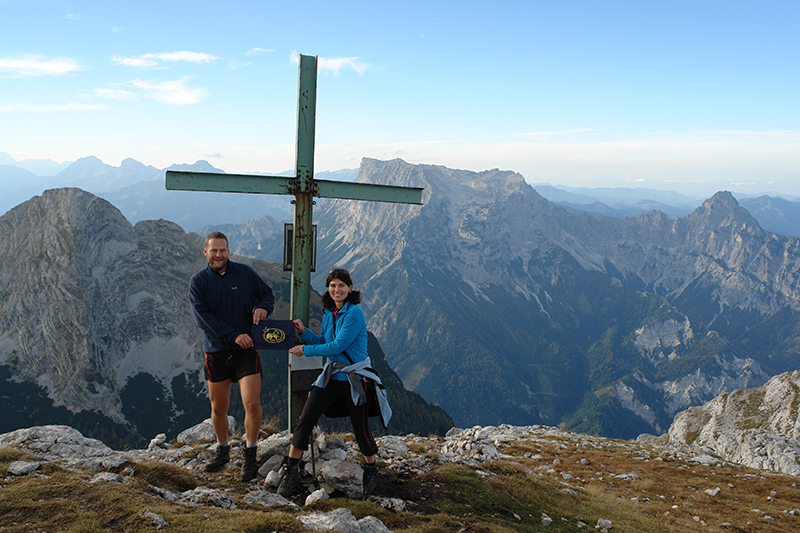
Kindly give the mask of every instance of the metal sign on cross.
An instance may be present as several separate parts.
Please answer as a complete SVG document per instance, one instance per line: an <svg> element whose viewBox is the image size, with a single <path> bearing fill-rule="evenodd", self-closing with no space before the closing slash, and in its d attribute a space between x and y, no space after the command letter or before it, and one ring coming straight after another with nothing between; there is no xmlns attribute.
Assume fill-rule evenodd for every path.
<svg viewBox="0 0 800 533"><path fill-rule="evenodd" d="M422 204L421 194L423 189L419 188L322 180L314 179L314 154L318 57L299 55L298 107L295 175L290 177L175 171L166 171L166 189L171 190L294 195L294 224L292 252L292 280L290 301L291 317L300 319L307 325L309 317L310 273L312 246L312 215L313 197L345 199L416 204ZM288 397L288 423L290 432L295 425L306 399L310 384L319 373L322 366L319 358L301 358L289 354Z"/></svg>

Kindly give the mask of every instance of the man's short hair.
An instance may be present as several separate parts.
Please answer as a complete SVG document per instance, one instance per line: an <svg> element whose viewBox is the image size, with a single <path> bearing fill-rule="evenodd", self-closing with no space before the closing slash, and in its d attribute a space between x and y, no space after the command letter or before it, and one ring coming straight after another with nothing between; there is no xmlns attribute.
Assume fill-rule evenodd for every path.
<svg viewBox="0 0 800 533"><path fill-rule="evenodd" d="M218 231L214 231L208 235L205 239L204 244L204 249L208 248L209 241L212 239L221 239L225 240L226 244L226 249L229 245L228 239L224 233Z"/></svg>

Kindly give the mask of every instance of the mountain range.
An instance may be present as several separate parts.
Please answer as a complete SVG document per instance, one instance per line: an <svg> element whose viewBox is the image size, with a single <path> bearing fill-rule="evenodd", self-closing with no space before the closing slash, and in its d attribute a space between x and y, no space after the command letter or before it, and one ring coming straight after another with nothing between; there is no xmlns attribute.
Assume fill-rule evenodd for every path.
<svg viewBox="0 0 800 533"><path fill-rule="evenodd" d="M360 289L371 332L386 351L386 361L405 386L445 409L459 426L505 423L524 425L543 423L601 435L630 438L642 433L663 434L677 412L729 391L761 385L774 375L797 368L798 324L797 314L798 240L766 231L730 192L719 192L688 213L670 218L664 211L650 211L623 218L580 213L546 199L518 174L507 171L468 172L437 166L364 159L358 173L358 182L424 187L423 207L338 200L319 200L315 215L319 230L317 272L312 281L320 289L328 268L335 265L350 268ZM224 228L236 254L276 262L283 247L279 221L264 215L243 223L206 224L198 232ZM163 221L138 222L135 227L165 226L178 235L180 227ZM172 191L176 199L195 194ZM158 272L173 265L157 265Z"/></svg>
<svg viewBox="0 0 800 533"><path fill-rule="evenodd" d="M477 173L436 166L364 159L358 182L424 187L424 207L322 199L316 212L319 234L316 284L321 284L329 266L349 267L363 295L369 327L384 346L392 346L386 359L407 386L445 408L460 427L500 423L560 425L572 430L625 438L666 431L677 412L728 391L762 385L773 375L798 368L798 239L767 233L728 191L717 194L686 215L672 219L658 210L623 219L576 214L543 198L517 173L495 170ZM266 258L282 247L282 238L267 219L226 228L238 253Z"/></svg>
<svg viewBox="0 0 800 533"><path fill-rule="evenodd" d="M160 170L129 158L122 161L119 167L106 164L92 155L73 162L57 163L51 160L16 160L7 153L0 153L0 214L50 188L77 187L111 201L132 224L142 220L162 218L176 222L188 231L199 231L207 225L240 224L266 216L282 221L292 217L291 198L277 196L168 191L164 187L165 170L187 170L221 173L226 172L202 160L192 164L177 164ZM630 217L653 210L662 211L671 218L688 214L702 203L706 198L682 195L676 192L642 188L604 188L572 187L540 183L531 185L545 199L577 214L585 213L620 218ZM783 235L800 237L800 199L771 192L752 196L733 192L734 196L759 222L765 230ZM359 169L343 169L336 171L325 171L314 174L317 179L354 181ZM293 171L283 171L272 175L289 176Z"/></svg>
<svg viewBox="0 0 800 533"><path fill-rule="evenodd" d="M209 412L202 369L202 334L193 319L188 301L188 283L191 276L205 266L201 237L165 220L142 221L132 225L112 204L78 188L51 189L0 216L0 244L6 251L0 276L0 390L0 432L40 424L68 424L116 446L142 444L159 432L173 433L205 419ZM418 394L407 391L385 362L383 352L373 336L368 347L375 368L381 374L398 413L392 420L395 431L444 433L453 422L439 407L429 405ZM264 371L262 401L266 418L286 424L286 352L262 351ZM253 266L276 293L275 318L288 318L290 280L279 264L234 257ZM312 309L312 326L317 324L322 312L317 302ZM242 414L238 394L233 395L232 414Z"/></svg>

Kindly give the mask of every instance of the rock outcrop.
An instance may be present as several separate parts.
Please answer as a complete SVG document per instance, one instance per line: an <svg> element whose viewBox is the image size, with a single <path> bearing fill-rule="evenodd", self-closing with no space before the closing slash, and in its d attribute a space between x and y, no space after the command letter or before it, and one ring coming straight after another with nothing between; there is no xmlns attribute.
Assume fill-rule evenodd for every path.
<svg viewBox="0 0 800 533"><path fill-rule="evenodd" d="M800 370L776 376L760 387L723 394L701 406L692 407L676 415L668 434L669 442L685 444L702 447L727 460L761 470L770 470L800 477Z"/></svg>

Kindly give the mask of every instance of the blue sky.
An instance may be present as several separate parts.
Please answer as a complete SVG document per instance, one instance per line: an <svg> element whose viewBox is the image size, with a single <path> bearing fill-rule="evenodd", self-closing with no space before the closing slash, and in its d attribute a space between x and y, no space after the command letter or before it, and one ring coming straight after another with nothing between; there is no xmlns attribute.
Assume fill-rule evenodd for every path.
<svg viewBox="0 0 800 533"><path fill-rule="evenodd" d="M800 3L796 1L675 0L599 1L584 0L343 2L289 1L44 1L0 0L0 150L16 158L66 161L92 155L115 167L128 157L158 168L204 159L227 172L280 172L293 168L297 98L297 53L319 56L316 171L356 168L363 156L481 171L494 168L517 171L533 183L597 187L646 187L703 196L722 189L746 193L771 192L800 196Z"/></svg>

